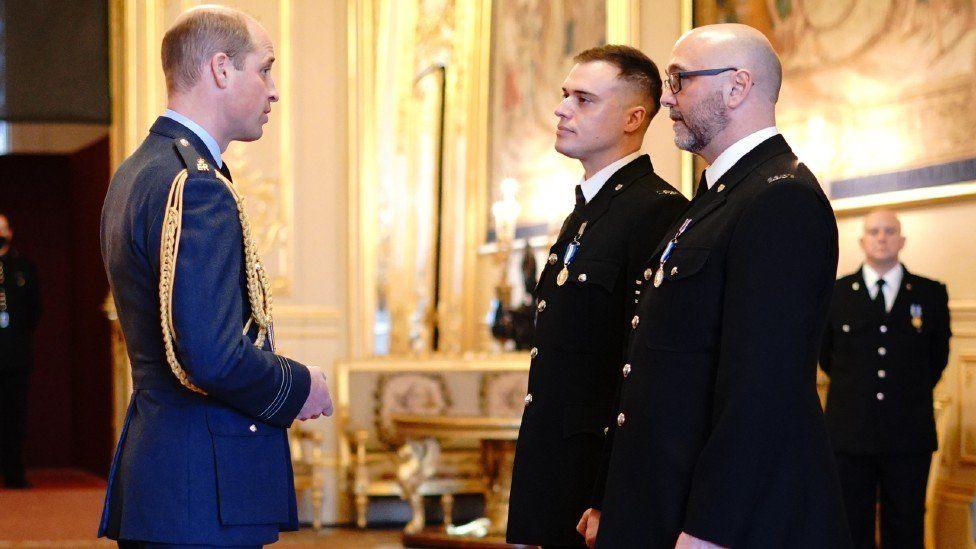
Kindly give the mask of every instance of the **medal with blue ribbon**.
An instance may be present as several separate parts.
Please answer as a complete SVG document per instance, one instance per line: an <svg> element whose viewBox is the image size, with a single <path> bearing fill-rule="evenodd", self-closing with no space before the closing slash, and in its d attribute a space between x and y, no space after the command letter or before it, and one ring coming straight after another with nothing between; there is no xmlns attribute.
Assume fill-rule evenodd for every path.
<svg viewBox="0 0 976 549"><path fill-rule="evenodd" d="M921 332L923 323L922 320L922 308L920 304L915 303L910 306L910 313L912 318L911 322L914 328L919 332Z"/></svg>
<svg viewBox="0 0 976 549"><path fill-rule="evenodd" d="M676 246L679 238L688 227L693 219L691 218L686 218L674 236L668 243L664 251L662 252L659 264L659 268L654 278L654 286L659 287L663 283L665 263Z"/></svg>
<svg viewBox="0 0 976 549"><path fill-rule="evenodd" d="M5 278L4 265L2 261L0 261L0 329L4 329L9 326L10 318L9 312L7 310L7 300L5 282Z"/></svg>
<svg viewBox="0 0 976 549"><path fill-rule="evenodd" d="M568 244L563 256L563 268L558 274L556 280L557 285L560 286L564 285L568 279L569 275L568 266L573 260L581 245L580 243L580 239L587 225L587 222L583 222L579 228L577 233L574 237L572 241Z"/></svg>

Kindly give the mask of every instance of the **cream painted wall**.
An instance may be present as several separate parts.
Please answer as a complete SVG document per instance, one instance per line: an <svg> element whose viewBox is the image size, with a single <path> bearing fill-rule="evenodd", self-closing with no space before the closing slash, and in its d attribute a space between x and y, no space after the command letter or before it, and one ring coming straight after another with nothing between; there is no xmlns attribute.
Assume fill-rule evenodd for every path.
<svg viewBox="0 0 976 549"><path fill-rule="evenodd" d="M641 0L639 9L640 21L639 37L640 49L654 61L663 75L668 63L672 47L682 31L682 1ZM670 119L666 108L662 108L651 123L644 141L644 151L650 155L655 172L677 189L682 190L681 173L681 153L674 145Z"/></svg>

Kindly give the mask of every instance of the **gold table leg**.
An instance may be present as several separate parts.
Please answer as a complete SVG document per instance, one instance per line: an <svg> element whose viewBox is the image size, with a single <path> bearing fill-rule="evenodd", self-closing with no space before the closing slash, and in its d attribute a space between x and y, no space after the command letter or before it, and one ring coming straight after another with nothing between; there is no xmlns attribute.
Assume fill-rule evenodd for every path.
<svg viewBox="0 0 976 549"><path fill-rule="evenodd" d="M490 522L489 535L495 535L504 536L506 532L509 506L509 500L515 448L515 442L510 440L481 440L482 462L486 478L486 491L485 495L486 509L486 515Z"/></svg>

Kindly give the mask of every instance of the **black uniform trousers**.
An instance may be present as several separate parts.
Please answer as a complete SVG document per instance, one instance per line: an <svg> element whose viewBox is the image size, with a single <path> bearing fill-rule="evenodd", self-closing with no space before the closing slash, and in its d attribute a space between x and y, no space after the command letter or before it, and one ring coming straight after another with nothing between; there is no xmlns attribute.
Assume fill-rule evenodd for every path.
<svg viewBox="0 0 976 549"><path fill-rule="evenodd" d="M875 548L875 530L876 502L880 501L881 547L885 549L922 549L924 537L925 494L932 456L932 452L896 454L857 454L838 452L836 457L851 535L856 549Z"/></svg>
<svg viewBox="0 0 976 549"><path fill-rule="evenodd" d="M28 383L30 367L30 351L29 342L10 341L0 341L0 467L7 485L22 485L26 482L23 458L23 444L26 432Z"/></svg>

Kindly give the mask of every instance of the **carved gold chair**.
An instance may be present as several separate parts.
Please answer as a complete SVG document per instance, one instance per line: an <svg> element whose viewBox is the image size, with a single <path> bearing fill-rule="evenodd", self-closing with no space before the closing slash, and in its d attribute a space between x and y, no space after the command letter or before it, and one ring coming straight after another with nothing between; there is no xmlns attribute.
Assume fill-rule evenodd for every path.
<svg viewBox="0 0 976 549"><path fill-rule="evenodd" d="M382 375L378 380L374 396L374 430L356 429L343 433L344 450L352 457L352 465L346 472L346 480L355 510L356 525L360 528L367 527L367 514L370 498L389 496L404 496L398 477L398 469L407 465L418 456L405 455L402 447L404 442L397 434L390 420L391 415L400 413L435 416L450 413L451 398L442 376L436 373L404 372ZM452 524L454 496L461 494L479 494L484 492L484 478L480 464L480 454L476 448L444 448L439 450L437 465L430 478L415 489L420 496L439 496L446 524ZM414 507L414 521L424 521L423 509Z"/></svg>

